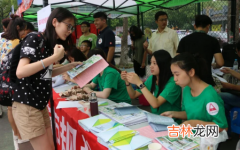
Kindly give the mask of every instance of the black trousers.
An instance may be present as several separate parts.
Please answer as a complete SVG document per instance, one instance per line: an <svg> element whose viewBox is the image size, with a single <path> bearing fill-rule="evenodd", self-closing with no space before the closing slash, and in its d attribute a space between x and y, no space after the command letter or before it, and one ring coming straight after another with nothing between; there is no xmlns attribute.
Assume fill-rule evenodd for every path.
<svg viewBox="0 0 240 150"><path fill-rule="evenodd" d="M136 74L140 77L144 77L146 73L146 67L142 68L141 69L141 64L139 64L135 59L133 62L134 66L134 70Z"/></svg>

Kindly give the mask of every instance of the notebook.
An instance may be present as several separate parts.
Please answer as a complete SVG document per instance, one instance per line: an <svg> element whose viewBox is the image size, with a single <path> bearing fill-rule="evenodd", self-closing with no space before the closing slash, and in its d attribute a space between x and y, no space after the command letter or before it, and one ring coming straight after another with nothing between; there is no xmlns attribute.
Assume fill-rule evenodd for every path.
<svg viewBox="0 0 240 150"><path fill-rule="evenodd" d="M71 79L75 79L73 80L81 87L85 86L88 83L96 76L102 71L109 65L100 55L94 55L88 59L84 62L83 61L83 65L80 65L72 69L67 72Z"/></svg>

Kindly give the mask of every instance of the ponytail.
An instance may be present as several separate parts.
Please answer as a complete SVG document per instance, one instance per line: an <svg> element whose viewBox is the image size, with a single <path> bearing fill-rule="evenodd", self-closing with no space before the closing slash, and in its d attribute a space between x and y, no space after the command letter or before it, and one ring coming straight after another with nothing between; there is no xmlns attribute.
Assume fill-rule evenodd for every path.
<svg viewBox="0 0 240 150"><path fill-rule="evenodd" d="M173 58L171 64L175 64L177 65L183 70L187 72L188 72L192 69L196 70L195 71L195 75L203 81L210 85L215 86L215 82L213 80L212 75L210 71L210 69L208 69L207 63L205 59L200 56L199 54L181 53Z"/></svg>

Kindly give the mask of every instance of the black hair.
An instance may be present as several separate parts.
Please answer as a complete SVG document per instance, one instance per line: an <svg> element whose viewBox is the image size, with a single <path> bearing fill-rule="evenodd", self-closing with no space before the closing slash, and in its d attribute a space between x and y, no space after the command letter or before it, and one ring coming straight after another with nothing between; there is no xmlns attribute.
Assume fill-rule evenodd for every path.
<svg viewBox="0 0 240 150"><path fill-rule="evenodd" d="M55 30L55 28L52 24L53 19L56 18L58 22L61 22L65 20L66 19L73 18L75 23L76 21L76 19L72 13L68 10L64 8L59 7L59 8L54 9L51 13L51 14L48 19L46 26L46 28L44 32L44 37L46 38L47 44L48 45L53 49L54 48L56 44L62 44L65 49L65 51L69 51L71 49L72 43L71 34L67 37L65 41L61 40L62 39L57 39L57 34Z"/></svg>
<svg viewBox="0 0 240 150"><path fill-rule="evenodd" d="M240 51L240 39L236 44L237 51Z"/></svg>
<svg viewBox="0 0 240 150"><path fill-rule="evenodd" d="M83 43L87 43L87 46L91 48L90 49L92 48L92 42L88 40L83 40L85 41L82 41L81 45Z"/></svg>
<svg viewBox="0 0 240 150"><path fill-rule="evenodd" d="M10 18L6 18L1 21L3 22L1 22L4 27L7 28L8 25L11 20Z"/></svg>
<svg viewBox="0 0 240 150"><path fill-rule="evenodd" d="M103 19L107 21L107 16L105 12L98 12L94 14L93 17L94 18L99 18Z"/></svg>
<svg viewBox="0 0 240 150"><path fill-rule="evenodd" d="M143 33L140 28L137 28L139 27L132 25L134 26L131 26L129 30L130 34L131 40L134 41L141 38L144 34ZM132 31L135 35L134 37L131 33Z"/></svg>
<svg viewBox="0 0 240 150"><path fill-rule="evenodd" d="M183 70L187 73L192 69L196 70L195 71L195 76L196 76L203 81L210 85L214 86L215 84L213 80L212 75L208 68L206 60L203 58L198 54L192 54L185 52L186 53L181 53L173 58L171 64L173 64L177 65Z"/></svg>
<svg viewBox="0 0 240 150"><path fill-rule="evenodd" d="M84 24L87 25L87 27L90 27L90 23L85 21L80 24L82 25Z"/></svg>
<svg viewBox="0 0 240 150"><path fill-rule="evenodd" d="M67 56L73 57L74 59L74 61L82 61L80 62L85 61L87 60L87 59L85 55L78 49L76 47L72 47L71 51L67 51Z"/></svg>
<svg viewBox="0 0 240 150"><path fill-rule="evenodd" d="M210 17L206 15L197 15L195 18L195 25L196 27L200 27L204 28L210 24L211 26L212 22L212 21Z"/></svg>
<svg viewBox="0 0 240 150"><path fill-rule="evenodd" d="M5 32L0 36L3 38L5 38L9 40L20 39L19 35L19 31L25 30L26 26L26 22L22 19L24 18L20 18L19 16L13 14L12 13L10 17L12 18L7 27L6 32ZM19 30L17 30L17 26L19 26Z"/></svg>
<svg viewBox="0 0 240 150"><path fill-rule="evenodd" d="M90 50L87 56L89 58L94 55L101 55L104 60L108 60L107 59L105 52L100 48L95 48L91 50ZM109 62L109 66L113 68L119 72L120 74L121 72L121 70L117 68L113 65L110 63Z"/></svg>
<svg viewBox="0 0 240 150"><path fill-rule="evenodd" d="M165 87L165 86L170 78L171 77L173 76L170 67L172 58L170 54L165 50L158 50L153 53L154 58L155 57L157 65L158 65L159 71L159 77L158 84L159 90L157 94L158 95L162 92ZM156 90L155 89L157 77L155 76L153 76L151 89L151 93L152 93Z"/></svg>
<svg viewBox="0 0 240 150"><path fill-rule="evenodd" d="M27 28L25 29L32 31L34 31L34 27L32 23L28 22L27 23Z"/></svg>
<svg viewBox="0 0 240 150"><path fill-rule="evenodd" d="M161 16L166 15L168 17L167 13L163 11L158 11L155 15L155 21L157 21L160 15Z"/></svg>

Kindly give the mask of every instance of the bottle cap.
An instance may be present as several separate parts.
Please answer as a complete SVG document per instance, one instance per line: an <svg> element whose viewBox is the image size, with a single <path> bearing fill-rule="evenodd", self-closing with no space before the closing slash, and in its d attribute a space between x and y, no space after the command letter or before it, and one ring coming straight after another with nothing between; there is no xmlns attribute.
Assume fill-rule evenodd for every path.
<svg viewBox="0 0 240 150"><path fill-rule="evenodd" d="M91 93L91 96L96 96L96 93Z"/></svg>

